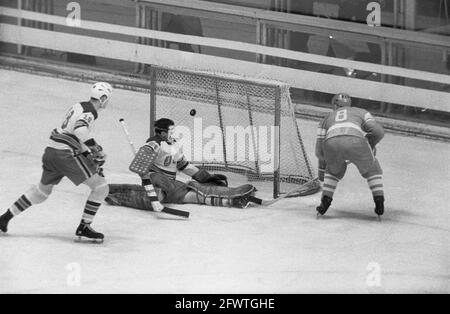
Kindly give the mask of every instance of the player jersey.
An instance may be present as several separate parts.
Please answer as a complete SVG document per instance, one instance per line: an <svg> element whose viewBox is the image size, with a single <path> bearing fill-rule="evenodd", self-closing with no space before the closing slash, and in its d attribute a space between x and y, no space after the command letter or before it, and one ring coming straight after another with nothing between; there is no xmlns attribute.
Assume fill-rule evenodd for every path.
<svg viewBox="0 0 450 314"><path fill-rule="evenodd" d="M75 152L83 152L88 149L86 145L80 141L74 133L75 130L82 127L87 127L90 132L94 122L98 117L97 111L91 102L82 102L71 107L67 113L64 120L59 128L54 129L50 137L50 142L48 146L56 149L63 150L71 149Z"/></svg>
<svg viewBox="0 0 450 314"><path fill-rule="evenodd" d="M153 162L154 166L170 177L175 179L177 171L181 171L185 169L189 164L183 153L181 145L177 142L169 143L165 141L158 135L152 137L147 140L147 144L158 154Z"/></svg>
<svg viewBox="0 0 450 314"><path fill-rule="evenodd" d="M342 107L327 115L319 126L318 131L318 138L325 140L337 136L347 135L361 137L365 137L367 133L371 133L380 127L378 124L370 113L363 109L352 107Z"/></svg>

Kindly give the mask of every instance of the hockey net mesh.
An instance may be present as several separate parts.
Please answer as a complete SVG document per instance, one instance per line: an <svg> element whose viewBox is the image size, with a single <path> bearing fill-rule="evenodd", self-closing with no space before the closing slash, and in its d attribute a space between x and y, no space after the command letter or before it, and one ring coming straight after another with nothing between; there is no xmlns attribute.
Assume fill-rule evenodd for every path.
<svg viewBox="0 0 450 314"><path fill-rule="evenodd" d="M317 192L320 188L319 182L313 180L314 172L304 146L299 127L296 120L288 86L278 82L256 79L252 80L228 74L216 74L152 67L151 108L153 121L162 118L171 118L176 123L176 136L183 147L184 153L192 164L216 173L225 173L229 178L232 186L248 183L253 184L260 191L272 194L276 197L304 185L301 190L292 196L308 195ZM279 111L279 128L275 127L277 107ZM277 128L281 134L277 145Z"/></svg>

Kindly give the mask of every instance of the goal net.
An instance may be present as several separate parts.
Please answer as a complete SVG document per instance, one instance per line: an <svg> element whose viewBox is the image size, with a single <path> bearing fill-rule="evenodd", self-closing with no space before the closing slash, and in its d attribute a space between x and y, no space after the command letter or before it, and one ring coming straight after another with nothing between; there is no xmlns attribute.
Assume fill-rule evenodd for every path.
<svg viewBox="0 0 450 314"><path fill-rule="evenodd" d="M151 96L150 131L152 136L154 121L161 118L170 118L176 123L175 136L183 148L184 154L191 163L210 172L227 174L230 186L234 186L247 183L253 184L259 191L277 197L284 193L300 188L293 196L309 195L320 190L320 184L314 180L315 174L304 145L289 93L289 86L279 82L259 79L251 79L235 75L178 70L152 66L150 74L151 80Z"/></svg>

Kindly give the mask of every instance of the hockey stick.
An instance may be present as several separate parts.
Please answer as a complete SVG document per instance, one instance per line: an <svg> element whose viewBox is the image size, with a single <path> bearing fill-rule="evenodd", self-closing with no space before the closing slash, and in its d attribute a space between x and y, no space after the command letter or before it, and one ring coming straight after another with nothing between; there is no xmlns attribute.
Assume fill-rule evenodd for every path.
<svg viewBox="0 0 450 314"><path fill-rule="evenodd" d="M190 214L189 212L175 209L166 207L165 207L160 211L164 213L182 217L187 218L189 218ZM125 121L122 117L119 121L121 123L122 127L122 128L132 151L133 155L136 155L136 150L134 145L130 137Z"/></svg>
<svg viewBox="0 0 450 314"><path fill-rule="evenodd" d="M308 181L300 186L277 198L272 200L265 200L254 197L250 197L250 201L259 205L265 206L269 206L274 204L283 199L291 196L297 193L302 191L306 186L315 181L319 178L317 176L313 179Z"/></svg>

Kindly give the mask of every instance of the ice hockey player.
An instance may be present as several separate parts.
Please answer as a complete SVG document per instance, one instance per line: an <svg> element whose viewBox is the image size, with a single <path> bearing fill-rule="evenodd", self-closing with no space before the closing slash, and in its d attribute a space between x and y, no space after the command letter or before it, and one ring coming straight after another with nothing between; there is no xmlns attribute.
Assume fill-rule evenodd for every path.
<svg viewBox="0 0 450 314"><path fill-rule="evenodd" d="M183 204L203 204L211 206L223 206L245 208L249 203L248 197L254 195L255 189L252 185L247 184L234 188L229 188L226 176L219 174L212 174L189 163L183 154L181 145L173 138L175 125L173 121L165 118L155 121L155 136L148 139L146 144L140 149L130 166L130 170L139 174L142 179L142 186L126 184L110 184L110 193L106 199L107 204L129 207L146 210L160 211L165 207L160 203ZM180 171L194 180L186 183L176 180L176 173ZM139 170L133 169L142 158L145 165Z"/></svg>
<svg viewBox="0 0 450 314"><path fill-rule="evenodd" d="M110 84L104 82L94 83L91 89L89 101L76 104L69 109L60 127L53 130L51 134L49 143L42 157L43 170L40 182L24 193L0 218L0 230L6 233L9 221L15 216L19 215L31 206L44 202L50 195L55 185L59 184L63 177L67 177L77 186L81 184L86 185L92 190L85 205L81 222L76 231L77 239L82 241L86 240L103 243L104 235L93 230L91 224L103 200L108 194L108 185L102 173L102 166L105 162L106 156L102 148L91 135L91 130L94 122L98 117L98 111L106 108L112 93L112 88Z"/></svg>
<svg viewBox="0 0 450 314"><path fill-rule="evenodd" d="M357 167L361 175L366 179L371 190L375 204L375 213L380 217L384 212L384 195L382 174L382 170L378 160L375 156L376 152L376 146L384 136L384 132L383 128L373 117L370 113L365 110L351 106L352 101L349 95L340 93L334 96L332 100L334 111L327 115L318 127L318 134L316 144L316 155L319 161L319 178L323 183L323 190L321 204L317 208L318 215L324 215L327 211L331 204L335 190L339 182L344 176L347 168L347 164L352 163Z"/></svg>

